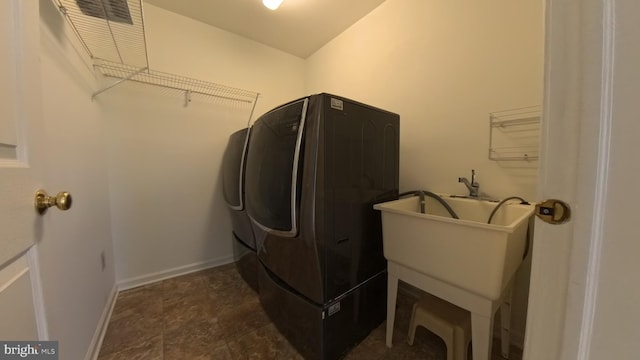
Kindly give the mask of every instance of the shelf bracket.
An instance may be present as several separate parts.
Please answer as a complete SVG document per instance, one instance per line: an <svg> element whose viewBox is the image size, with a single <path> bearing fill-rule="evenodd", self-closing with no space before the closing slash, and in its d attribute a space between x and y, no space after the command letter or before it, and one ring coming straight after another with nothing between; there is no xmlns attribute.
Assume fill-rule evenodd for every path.
<svg viewBox="0 0 640 360"><path fill-rule="evenodd" d="M185 89L185 98L184 107L188 107L188 106L191 101L191 90L187 89L186 91Z"/></svg>
<svg viewBox="0 0 640 360"><path fill-rule="evenodd" d="M143 67L125 77L120 79L109 85L97 91L92 94L92 102L95 98L95 97L104 92L126 81L131 79L142 72L148 70L148 67Z"/></svg>

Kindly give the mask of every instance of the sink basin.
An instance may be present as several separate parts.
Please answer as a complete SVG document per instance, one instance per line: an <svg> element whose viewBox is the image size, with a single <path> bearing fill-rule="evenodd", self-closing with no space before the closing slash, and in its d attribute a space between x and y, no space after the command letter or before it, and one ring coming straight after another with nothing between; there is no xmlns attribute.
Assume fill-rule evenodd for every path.
<svg viewBox="0 0 640 360"><path fill-rule="evenodd" d="M534 210L534 205L522 205L516 202L503 204L495 214L490 225L486 223L497 203L475 199L455 198L445 195L441 196L461 218L454 220L440 203L430 198L426 198L426 214L421 214L419 208L419 200L417 196L397 200L374 205L374 209L381 210L382 220L384 255L387 260L401 265L492 301L497 301L522 261L526 245L528 221Z"/></svg>

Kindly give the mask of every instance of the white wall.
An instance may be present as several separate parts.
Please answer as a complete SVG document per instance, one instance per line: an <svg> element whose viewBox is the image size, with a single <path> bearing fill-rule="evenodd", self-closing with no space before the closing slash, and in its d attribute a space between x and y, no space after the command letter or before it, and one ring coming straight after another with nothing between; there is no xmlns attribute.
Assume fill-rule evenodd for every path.
<svg viewBox="0 0 640 360"><path fill-rule="evenodd" d="M221 190L220 163L229 135L247 124L251 108L220 102L195 99L185 108L181 95L174 96L149 87L126 83L99 96L97 100L109 120L111 212L118 282L126 287L182 272L231 261L232 255L231 227ZM304 95L304 60L150 5L145 5L145 25L148 42L149 61L151 69L261 92L254 117L282 103Z"/></svg>
<svg viewBox="0 0 640 360"><path fill-rule="evenodd" d="M463 194L467 189L456 181L459 176L470 176L470 169L476 169L482 192L494 197L520 195L531 199L535 194L536 170L507 168L487 159L489 112L540 104L542 92L542 0L531 0L515 2L504 0L473 1L387 0L375 10L307 59L307 88L309 92L327 91L336 93L399 113L401 117L401 169L400 184L402 189L423 188L439 192Z"/></svg>
<svg viewBox="0 0 640 360"><path fill-rule="evenodd" d="M153 69L230 86L259 92L261 96L255 112L258 116L276 106L306 94L304 79L305 63L302 59L248 39L145 3L144 10L150 67Z"/></svg>
<svg viewBox="0 0 640 360"><path fill-rule="evenodd" d="M491 0L483 1L387 0L379 7L307 59L307 91L312 92L332 92L399 113L401 134L400 149L400 190L422 189L453 194L467 194L466 188L456 180L459 176L469 177L471 168L476 170L483 194L496 198L518 195L533 200L536 193L537 171L535 164L517 163L501 164L488 160L489 135L488 112L542 104L543 17L541 0L512 1L506 0ZM517 276L518 286L515 293L513 322L518 343L523 340L530 262L528 258Z"/></svg>
<svg viewBox="0 0 640 360"><path fill-rule="evenodd" d="M109 194L103 117L100 108L90 100L94 77L67 39L74 38L51 1L41 0L40 4L41 24L41 45L40 54L42 81L42 102L45 143L41 145L46 157L45 183L50 193L66 190L72 194L73 200L72 208L65 212L51 208L43 218L42 240L37 242L49 338L60 342L60 349L64 358L81 359L88 353L101 317L113 294L115 282L110 225ZM100 254L104 250L107 267L102 271Z"/></svg>

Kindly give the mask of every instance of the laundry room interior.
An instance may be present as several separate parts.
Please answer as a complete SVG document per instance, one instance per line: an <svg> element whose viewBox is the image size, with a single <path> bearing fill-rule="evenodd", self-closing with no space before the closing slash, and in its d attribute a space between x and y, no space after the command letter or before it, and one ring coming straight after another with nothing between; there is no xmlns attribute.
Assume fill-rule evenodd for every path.
<svg viewBox="0 0 640 360"><path fill-rule="evenodd" d="M231 220L223 192L222 160L231 134L252 124L262 115L283 104L313 94L330 93L399 115L399 193L421 188L440 194L469 195L469 190L458 178L475 176L481 198L500 200L514 195L533 202L537 195L538 173L537 142L526 144L532 149L507 160L491 156L492 142L496 140L490 114L532 108L539 113L543 95L544 13L542 0L511 1L503 0L472 1L392 0L377 1L373 9L319 48L306 55L293 54L162 8L159 0L144 0L144 44L149 69L192 81L212 83L242 94L242 100L220 96L211 96L103 76L66 19L58 0L40 0L40 68L42 107L47 160L46 177L49 187L72 190L75 206L66 214L51 214L56 217L48 243L39 244L44 300L47 308L48 333L66 347L71 358L89 358L101 341L118 293L171 278L235 262ZM510 338L513 346L524 347L531 258L530 250L514 275ZM285 0L273 16L286 16L287 6L304 6L305 0Z"/></svg>

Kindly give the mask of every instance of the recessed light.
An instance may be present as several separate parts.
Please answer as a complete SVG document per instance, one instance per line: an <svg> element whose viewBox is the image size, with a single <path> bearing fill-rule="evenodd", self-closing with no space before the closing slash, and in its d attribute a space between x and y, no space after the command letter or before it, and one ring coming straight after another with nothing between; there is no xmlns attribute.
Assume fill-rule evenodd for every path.
<svg viewBox="0 0 640 360"><path fill-rule="evenodd" d="M263 5L271 10L276 10L281 4L283 0L263 0Z"/></svg>

